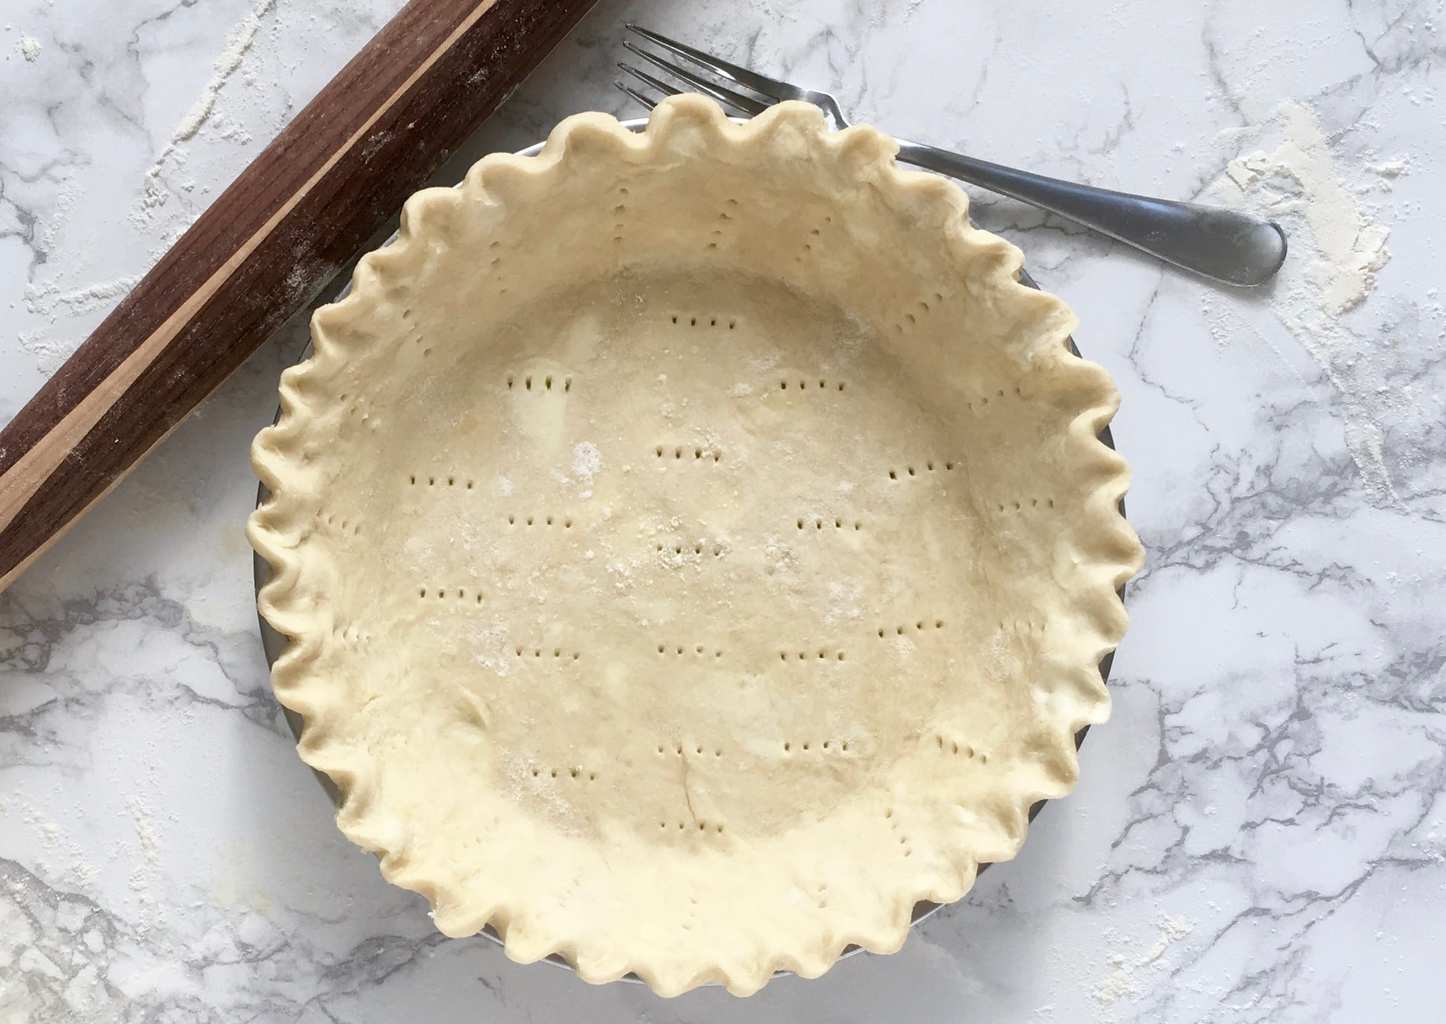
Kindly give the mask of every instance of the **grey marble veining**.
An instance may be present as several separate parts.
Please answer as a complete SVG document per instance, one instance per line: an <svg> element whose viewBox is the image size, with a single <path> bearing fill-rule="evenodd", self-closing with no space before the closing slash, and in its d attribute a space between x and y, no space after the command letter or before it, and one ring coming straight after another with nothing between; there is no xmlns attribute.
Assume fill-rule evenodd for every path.
<svg viewBox="0 0 1446 1024"><path fill-rule="evenodd" d="M1151 557L1130 598L1132 629L1116 661L1114 718L1085 744L1078 793L1044 812L1018 860L989 870L968 900L933 917L895 957L853 957L819 981L780 980L746 1003L709 990L664 1003L636 986L589 987L550 965L515 966L489 943L439 938L418 900L381 882L373 861L343 841L276 713L258 646L243 522L254 496L246 445L275 409L275 377L305 342L302 319L283 330L126 482L0 600L0 1021L876 1021L1439 1021L1440 951L1446 944L1446 655L1441 607L1446 565L1446 309L1442 297L1444 5L1438 0L1296 0L1275 4L844 2L605 1L436 180L451 181L481 152L529 144L574 109L635 113L609 85L627 17L836 92L853 113L907 135L1053 174L1175 197L1228 198L1278 215L1292 232L1292 258L1276 285L1255 293L1221 292L1017 204L977 193L974 217L1024 247L1030 269L1080 313L1079 345L1116 375L1125 399L1115 431L1137 474L1129 508ZM398 6L397 0L8 0L0 17L0 420L8 418L189 222Z"/></svg>

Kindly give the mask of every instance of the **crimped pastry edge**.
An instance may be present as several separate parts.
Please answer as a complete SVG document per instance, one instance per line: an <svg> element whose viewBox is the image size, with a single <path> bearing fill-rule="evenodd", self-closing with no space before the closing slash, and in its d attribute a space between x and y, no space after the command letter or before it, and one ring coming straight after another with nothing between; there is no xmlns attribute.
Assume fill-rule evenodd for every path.
<svg viewBox="0 0 1446 1024"><path fill-rule="evenodd" d="M1119 405L1117 393L1105 370L1066 351L1065 344L1077 321L1062 301L1017 283L1023 255L1013 245L968 223L968 199L958 186L936 176L895 167L893 141L866 126L830 133L818 109L802 103L783 103L740 125L729 121L715 104L698 96L682 96L659 104L644 132L632 133L606 114L577 114L559 124L535 158L496 154L475 163L458 189L425 189L407 200L396 241L359 261L348 298L316 311L312 323L315 348L311 358L280 375L281 415L252 444L252 465L271 495L248 519L247 538L273 571L257 602L268 623L289 639L285 651L272 668L273 687L281 703L301 715L306 724L298 749L303 760L330 776L343 797L337 824L352 841L381 855L383 876L425 896L439 915L438 927L450 935L470 935L490 921L502 935L509 957L527 963L560 952L587 982L604 983L634 972L661 995L670 996L715 981L739 996L755 992L779 969L814 978L827 970L850 944L878 953L895 952L904 942L917 901L952 902L969 890L980 862L1010 859L1026 836L1028 808L1038 800L1064 796L1078 775L1073 735L1082 727L1105 720L1109 701L1097 671L1098 660L1117 647L1127 620L1118 591L1143 563L1143 550L1118 507L1130 480L1124 459L1097 439ZM641 164L668 154L669 135L680 126L708 132L714 144L736 147L735 158L746 158L749 147L767 147L780 125L811 136L813 158L851 163L901 200L933 204L951 245L991 259L986 283L1015 305L1029 307L1042 332L1033 358L1057 361L1067 370L1061 385L1081 399L1067 429L1067 442L1095 481L1074 535L1078 563L1092 585L1076 599L1092 629L1090 664L1071 665L1071 680L1092 698L1055 727L1057 743L1049 769L1006 793L1014 841L1007 849L955 851L958 876L950 887L918 885L900 894L877 927L833 932L832 949L821 949L817 933L744 969L716 960L682 968L667 962L619 962L578 949L565 933L522 944L508 937L506 923L524 894L505 894L489 905L407 871L382 835L367 822L372 763L328 748L327 713L340 713L328 700L327 683L309 671L328 635L316 612L326 604L315 582L303 576L300 550L307 482L298 455L313 414L306 395L310 383L346 360L345 325L367 312L391 276L404 275L424 258L428 219L447 205L479 200L494 173L522 173L543 179L566 159L574 133L608 136Z"/></svg>

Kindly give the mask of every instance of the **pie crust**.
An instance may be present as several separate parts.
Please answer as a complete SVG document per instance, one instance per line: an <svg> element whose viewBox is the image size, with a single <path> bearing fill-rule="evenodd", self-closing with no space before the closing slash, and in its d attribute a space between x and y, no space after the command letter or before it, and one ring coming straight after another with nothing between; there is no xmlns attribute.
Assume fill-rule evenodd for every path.
<svg viewBox="0 0 1446 1024"><path fill-rule="evenodd" d="M1020 251L968 223L966 195L948 180L896 168L892 140L865 126L832 133L812 105L784 104L740 125L697 96L662 103L641 134L597 113L563 121L537 157L487 156L457 189L428 188L408 200L397 240L359 261L348 297L315 313L312 357L281 375L281 418L255 440L253 464L272 496L250 518L248 536L275 574L259 598L264 618L291 641L272 671L277 697L306 720L299 754L338 784L343 833L380 857L386 879L426 896L442 933L467 937L491 922L520 962L560 953L593 983L635 972L665 996L713 981L750 994L780 969L817 977L851 944L886 953L902 945L915 902L958 900L982 863L1007 860L1020 848L1031 804L1068 793L1076 777L1075 731L1109 712L1097 664L1120 640L1127 618L1116 592L1141 563L1141 547L1119 510L1128 470L1097 438L1118 404L1109 375L1066 349L1075 318L1060 300L1017 284Z"/></svg>

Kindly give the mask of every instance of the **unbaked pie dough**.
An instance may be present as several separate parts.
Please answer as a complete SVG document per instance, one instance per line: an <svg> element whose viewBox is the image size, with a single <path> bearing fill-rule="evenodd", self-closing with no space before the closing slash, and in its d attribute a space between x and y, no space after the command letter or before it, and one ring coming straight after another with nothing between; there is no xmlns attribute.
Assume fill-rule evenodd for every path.
<svg viewBox="0 0 1446 1024"><path fill-rule="evenodd" d="M259 602L266 619L292 641L273 671L277 696L306 719L300 754L341 788L340 828L379 855L387 879L425 895L444 934L469 936L490 922L521 962L560 952L591 982L635 972L664 995L716 980L742 995L782 969L816 977L851 943L882 953L901 946L915 902L958 900L981 864L1014 856L1033 801L1065 795L1076 779L1075 731L1108 715L1098 664L1126 626L1117 590L1141 562L1140 545L1117 509L1128 478L1123 461L1095 438L1117 405L1107 373L1066 350L1074 318L1060 300L1018 285L1019 250L967 222L965 194L949 181L896 168L891 140L865 126L831 133L814 107L786 103L741 126L698 97L663 103L640 135L597 113L565 120L538 157L487 156L457 189L425 189L407 203L399 239L360 261L349 297L315 314L313 357L281 376L282 418L255 440L254 465L273 496L251 518L249 537L275 571Z"/></svg>

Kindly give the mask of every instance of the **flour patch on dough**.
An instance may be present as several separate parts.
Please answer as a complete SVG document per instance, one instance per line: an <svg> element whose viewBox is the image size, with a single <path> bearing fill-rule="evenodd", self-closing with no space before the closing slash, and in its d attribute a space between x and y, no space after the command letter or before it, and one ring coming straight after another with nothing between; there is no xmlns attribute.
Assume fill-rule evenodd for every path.
<svg viewBox="0 0 1446 1024"><path fill-rule="evenodd" d="M509 631L503 626L494 623L472 631L471 636L472 659L477 664L501 677L505 678L512 672L513 660Z"/></svg>
<svg viewBox="0 0 1446 1024"><path fill-rule="evenodd" d="M581 488L580 497L585 499L591 497L593 479L602 468L603 462L601 453L597 446L590 442L582 442L574 445L572 453L572 476Z"/></svg>
<svg viewBox="0 0 1446 1024"><path fill-rule="evenodd" d="M828 598L822 621L829 625L857 622L863 618L862 601L865 595L862 586L855 582L834 581L828 584L827 590Z"/></svg>

